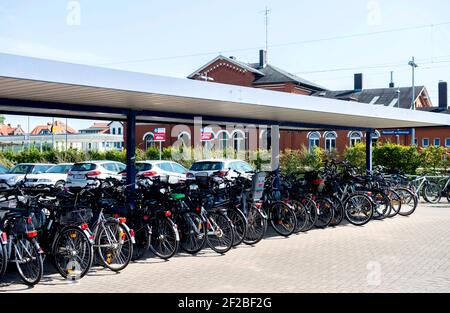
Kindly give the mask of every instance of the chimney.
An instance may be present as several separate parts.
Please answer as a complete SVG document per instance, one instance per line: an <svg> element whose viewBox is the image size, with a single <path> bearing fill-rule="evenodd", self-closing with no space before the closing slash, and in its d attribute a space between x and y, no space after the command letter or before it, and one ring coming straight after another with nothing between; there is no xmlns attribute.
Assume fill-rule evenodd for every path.
<svg viewBox="0 0 450 313"><path fill-rule="evenodd" d="M389 85L389 88L393 88L395 87L394 78L394 73L395 72L391 71L391 81Z"/></svg>
<svg viewBox="0 0 450 313"><path fill-rule="evenodd" d="M354 90L359 91L361 91L363 88L363 75L362 73L358 73L354 75Z"/></svg>
<svg viewBox="0 0 450 313"><path fill-rule="evenodd" d="M264 68L267 64L267 51L264 50L260 50L259 53L259 66L260 68Z"/></svg>
<svg viewBox="0 0 450 313"><path fill-rule="evenodd" d="M448 97L447 82L441 81L439 83L439 108L447 110L448 106Z"/></svg>

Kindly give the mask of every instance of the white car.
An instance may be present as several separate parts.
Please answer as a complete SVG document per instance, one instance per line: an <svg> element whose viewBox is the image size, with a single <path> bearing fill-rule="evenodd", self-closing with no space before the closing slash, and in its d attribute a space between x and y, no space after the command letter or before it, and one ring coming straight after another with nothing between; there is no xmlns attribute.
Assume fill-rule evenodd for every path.
<svg viewBox="0 0 450 313"><path fill-rule="evenodd" d="M217 172L223 176L231 180L239 175L237 172L241 173L243 176L247 176L252 175L249 173L254 171L251 165L244 161L238 160L231 160L217 159L215 160L204 160L196 162L192 165L190 169L186 175L187 179L195 179L195 176L209 176Z"/></svg>
<svg viewBox="0 0 450 313"><path fill-rule="evenodd" d="M74 187L78 187L82 188L86 186L89 182L89 178L96 178L100 179L113 178L120 180L124 177L119 173L126 169L126 165L120 162L110 161L88 161L86 162L76 163L68 173L67 176L66 186L70 188Z"/></svg>
<svg viewBox="0 0 450 313"><path fill-rule="evenodd" d="M149 160L143 161L136 162L136 170L137 176L151 177L158 176L169 176L171 182L177 182L180 180L185 180L186 178L187 169L181 165L175 162L169 161L154 161Z"/></svg>
<svg viewBox="0 0 450 313"><path fill-rule="evenodd" d="M38 174L46 172L50 168L54 166L54 164L28 163L23 163L17 165L11 169L8 173L0 175L0 189L8 189L13 186L14 186L20 181L24 179L26 175Z"/></svg>
<svg viewBox="0 0 450 313"><path fill-rule="evenodd" d="M67 177L67 173L70 171L74 164L72 163L64 163L53 166L44 173L38 174L31 174L26 176L25 185L29 187L34 187L43 185L50 186L62 186L66 183Z"/></svg>

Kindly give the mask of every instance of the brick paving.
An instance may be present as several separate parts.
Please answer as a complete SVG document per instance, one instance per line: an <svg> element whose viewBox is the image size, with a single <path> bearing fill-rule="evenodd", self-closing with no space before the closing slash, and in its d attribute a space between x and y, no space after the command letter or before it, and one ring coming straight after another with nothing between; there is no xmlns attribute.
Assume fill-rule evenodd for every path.
<svg viewBox="0 0 450 313"><path fill-rule="evenodd" d="M243 292L446 292L450 292L450 204L432 205L421 204L414 215L408 218L398 217L382 221L374 221L363 227L356 227L349 225L323 230L314 230L306 234L295 235L287 239L274 236L270 236L255 247L241 246L221 257L208 249L195 257L181 254L168 261L163 261L153 257L129 265L127 269L118 274L98 268L76 283L65 282L58 274L47 272L42 282L33 288L28 288L20 282L14 272L8 273L0 287L0 292L96 292L100 293L115 292Z"/></svg>

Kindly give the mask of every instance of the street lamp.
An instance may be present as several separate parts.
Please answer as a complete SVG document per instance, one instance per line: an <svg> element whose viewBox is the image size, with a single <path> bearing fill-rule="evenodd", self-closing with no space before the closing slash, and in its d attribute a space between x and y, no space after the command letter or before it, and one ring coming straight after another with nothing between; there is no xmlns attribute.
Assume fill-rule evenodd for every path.
<svg viewBox="0 0 450 313"><path fill-rule="evenodd" d="M400 104L401 98L400 99L401 95L401 91L399 87L396 92L397 94L397 104L398 108L401 108L401 102ZM397 135L397 143L399 146L400 142L400 135Z"/></svg>
<svg viewBox="0 0 450 313"><path fill-rule="evenodd" d="M407 64L412 67L412 99L411 108L412 110L416 110L416 106L415 101L416 100L415 93L415 69L419 67L418 66L415 62L415 60L414 56L413 56L411 61ZM411 134L411 145L414 146L415 144L415 130L413 127Z"/></svg>

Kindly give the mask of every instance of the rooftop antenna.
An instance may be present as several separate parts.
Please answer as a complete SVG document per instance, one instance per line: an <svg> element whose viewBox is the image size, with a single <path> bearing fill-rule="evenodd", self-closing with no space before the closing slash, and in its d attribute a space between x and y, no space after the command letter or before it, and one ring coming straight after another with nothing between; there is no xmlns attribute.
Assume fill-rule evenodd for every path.
<svg viewBox="0 0 450 313"><path fill-rule="evenodd" d="M265 47L266 53L266 57L268 53L268 35L269 21L269 17L271 10L266 6L264 11L260 11L259 13L263 13L265 18L265 22L266 38Z"/></svg>

